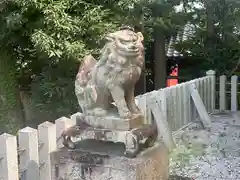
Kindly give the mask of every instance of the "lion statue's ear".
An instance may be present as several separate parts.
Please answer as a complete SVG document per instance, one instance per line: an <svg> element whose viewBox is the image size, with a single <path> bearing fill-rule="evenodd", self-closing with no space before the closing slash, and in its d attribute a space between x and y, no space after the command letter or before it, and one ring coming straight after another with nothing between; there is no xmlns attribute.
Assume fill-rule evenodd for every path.
<svg viewBox="0 0 240 180"><path fill-rule="evenodd" d="M140 41L143 41L144 39L143 34L140 32L137 33L137 34L139 38Z"/></svg>
<svg viewBox="0 0 240 180"><path fill-rule="evenodd" d="M111 42L114 41L115 38L114 33L110 33L106 35L105 38L106 40Z"/></svg>

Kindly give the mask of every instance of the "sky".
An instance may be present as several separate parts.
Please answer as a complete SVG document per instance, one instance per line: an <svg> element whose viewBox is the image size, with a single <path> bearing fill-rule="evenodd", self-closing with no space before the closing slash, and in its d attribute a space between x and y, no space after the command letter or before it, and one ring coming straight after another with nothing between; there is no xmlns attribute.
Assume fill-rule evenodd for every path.
<svg viewBox="0 0 240 180"><path fill-rule="evenodd" d="M189 3L192 7L196 8L200 8L199 9L203 7L203 5L202 4L198 2L193 2L195 3ZM176 12L179 12L183 10L183 4L182 2L179 6L175 6L175 8Z"/></svg>

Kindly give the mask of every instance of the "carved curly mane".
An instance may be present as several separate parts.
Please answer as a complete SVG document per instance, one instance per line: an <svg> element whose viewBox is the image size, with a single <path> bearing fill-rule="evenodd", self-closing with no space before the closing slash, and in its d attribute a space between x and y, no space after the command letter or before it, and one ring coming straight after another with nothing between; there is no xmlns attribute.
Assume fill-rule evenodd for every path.
<svg viewBox="0 0 240 180"><path fill-rule="evenodd" d="M136 33L131 30L127 29L121 29L121 30L114 33L108 34L106 37L107 42L101 51L101 55L99 60L97 64L98 67L104 65L108 68L109 72L108 75L111 76L117 71L117 72L121 72L125 67L130 66L138 66L142 69L144 59L143 54L144 48L142 43L143 39L143 37L141 33Z"/></svg>

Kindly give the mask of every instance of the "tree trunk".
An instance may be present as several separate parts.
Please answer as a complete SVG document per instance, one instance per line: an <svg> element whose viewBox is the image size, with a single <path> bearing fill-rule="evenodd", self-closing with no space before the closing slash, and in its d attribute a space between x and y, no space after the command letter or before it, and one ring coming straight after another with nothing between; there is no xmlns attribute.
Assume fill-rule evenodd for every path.
<svg viewBox="0 0 240 180"><path fill-rule="evenodd" d="M144 72L145 66L145 62L144 60L143 70L141 74L140 78L136 85L135 90L135 95L143 94L146 93L146 74ZM139 13L141 18L140 19L140 23L138 28L140 32L141 31L143 34L144 32L144 15L142 9L142 7L140 7L141 11L140 9L140 13Z"/></svg>
<svg viewBox="0 0 240 180"><path fill-rule="evenodd" d="M214 15L213 4L212 0L206 0L204 1L205 5L207 18L207 31L208 37L210 37L211 38L214 34L215 30L214 29Z"/></svg>
<svg viewBox="0 0 240 180"><path fill-rule="evenodd" d="M205 50L206 52L206 56L208 57L208 53L212 51L212 45L215 44L215 35L214 18L214 4L213 0L204 0L204 3L206 11L206 17L207 33L207 38L205 42L204 43ZM210 59L208 58L208 59L213 66L215 64L214 59Z"/></svg>
<svg viewBox="0 0 240 180"><path fill-rule="evenodd" d="M14 62L5 51L0 50L0 130L0 134L6 132L10 133L14 133L22 126L24 121L24 117L22 111L20 96L15 75L15 66Z"/></svg>
<svg viewBox="0 0 240 180"><path fill-rule="evenodd" d="M154 85L155 85L154 89L157 90L161 88L165 88L166 86L167 73L166 68L167 70L166 58L165 47L165 43L164 32L159 28L155 28L154 31L154 63L155 67L154 72Z"/></svg>

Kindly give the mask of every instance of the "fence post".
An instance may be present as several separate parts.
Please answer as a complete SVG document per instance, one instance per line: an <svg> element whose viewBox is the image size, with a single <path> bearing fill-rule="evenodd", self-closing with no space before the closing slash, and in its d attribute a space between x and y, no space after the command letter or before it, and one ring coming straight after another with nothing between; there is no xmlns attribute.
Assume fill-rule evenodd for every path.
<svg viewBox="0 0 240 180"><path fill-rule="evenodd" d="M189 91L193 100L195 106L199 116L205 127L210 127L211 125L211 120L208 114L201 98L196 87L195 83L193 83L189 85Z"/></svg>
<svg viewBox="0 0 240 180"><path fill-rule="evenodd" d="M172 115L173 129L171 130L176 131L178 129L179 123L177 116L178 116L177 113L178 113L177 110L177 100L178 102L177 97L177 93L176 86L171 87L173 88L169 88L170 94L171 92L172 100L172 108L171 106L172 110L172 113L173 117Z"/></svg>
<svg viewBox="0 0 240 180"><path fill-rule="evenodd" d="M0 179L7 180L19 180L18 162L17 157L17 143L16 136L4 133L5 134L0 135L0 146L1 144L0 153Z"/></svg>
<svg viewBox="0 0 240 180"><path fill-rule="evenodd" d="M75 125L77 122L77 118L80 116L82 116L82 113L78 112L76 113L71 115L70 118L72 120L72 124Z"/></svg>
<svg viewBox="0 0 240 180"><path fill-rule="evenodd" d="M207 107L208 113L212 113L212 103L211 105L212 101L212 94L211 96L212 92L211 88L212 86L211 77L209 76L207 76L206 81L206 97L207 101L206 104L207 102Z"/></svg>
<svg viewBox="0 0 240 180"><path fill-rule="evenodd" d="M213 70L210 70L206 72L206 75L210 77L211 79L211 88L210 86L211 92L211 109L210 107L211 111L212 111L216 109L215 107L216 105L216 101L215 103L216 99L216 95L214 94L216 94L215 90L216 92L215 88L216 84L216 79L215 74L217 73Z"/></svg>
<svg viewBox="0 0 240 180"><path fill-rule="evenodd" d="M188 91L188 87L186 83L182 85L183 89L183 99L184 111L183 109L184 116L185 124L189 124L187 123L191 122L190 107L190 96Z"/></svg>
<svg viewBox="0 0 240 180"><path fill-rule="evenodd" d="M206 108L207 112L209 112L209 108L208 99L209 98L208 95L208 91L207 93L208 89L207 85L208 86L207 78L204 78L203 81L203 98L202 96L204 104Z"/></svg>
<svg viewBox="0 0 240 180"><path fill-rule="evenodd" d="M19 146L20 166L20 170L21 178L25 180L39 180L39 162L38 143L38 134L37 130L29 127L25 127L27 128L21 129L18 133Z"/></svg>
<svg viewBox="0 0 240 180"><path fill-rule="evenodd" d="M144 124L152 124L152 121L151 112L147 104L147 100L148 96L150 96L154 91L153 92L143 95L138 96L134 99L137 99L134 101L137 101L139 109L140 109L144 116Z"/></svg>
<svg viewBox="0 0 240 180"><path fill-rule="evenodd" d="M238 107L237 100L238 99L237 96L237 91L238 87L237 89L238 83L238 76L235 75L231 77L231 111L237 111Z"/></svg>
<svg viewBox="0 0 240 180"><path fill-rule="evenodd" d="M76 122L74 120L64 117L62 117L60 118L56 120L55 119L56 129L56 134L57 148L59 148L63 147L62 141L61 140L61 136L64 130L65 130L70 127L75 125Z"/></svg>
<svg viewBox="0 0 240 180"><path fill-rule="evenodd" d="M195 118L198 118L199 114L198 115L197 109L192 98L191 99L191 118L193 121L197 119ZM198 80L194 80L193 82L197 90L199 93L200 99L201 97L201 92L198 91L200 91L202 90L198 87L200 87L200 83L201 83L200 79L196 79ZM191 86L191 83L190 84ZM191 96L191 93L190 94Z"/></svg>
<svg viewBox="0 0 240 180"><path fill-rule="evenodd" d="M165 92L164 93L166 100L166 119L172 131L173 129L174 131L174 124L173 109L173 99L168 97L172 97L171 90L170 92L170 87L167 87L169 88L165 88L161 90Z"/></svg>
<svg viewBox="0 0 240 180"><path fill-rule="evenodd" d="M177 124L177 129L178 129L184 125L185 125L183 117L183 101L182 86L180 83L179 85L177 85L175 86L176 92L176 114L178 118L177 122L176 120Z"/></svg>
<svg viewBox="0 0 240 180"><path fill-rule="evenodd" d="M167 121L167 109L166 101L167 101L165 92L163 91L165 90L158 90L157 93L154 93L153 96L148 98L148 103L151 110L155 119L156 124L158 129L158 139L161 139L161 136L166 146L170 150L171 150L176 147L176 145L173 138L171 129ZM158 96L157 97L154 95L158 94Z"/></svg>
<svg viewBox="0 0 240 180"><path fill-rule="evenodd" d="M226 109L226 77L227 76L223 75L221 76L220 77L220 88L219 92L220 90L219 95L220 95L219 100L220 111L225 111Z"/></svg>
<svg viewBox="0 0 240 180"><path fill-rule="evenodd" d="M40 169L40 180L52 180L52 166L50 158L50 154L54 151L56 150L56 125L47 121L38 126L39 142L40 142L39 151Z"/></svg>

